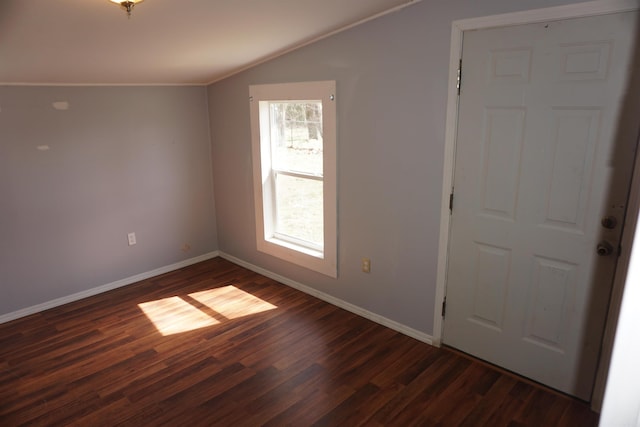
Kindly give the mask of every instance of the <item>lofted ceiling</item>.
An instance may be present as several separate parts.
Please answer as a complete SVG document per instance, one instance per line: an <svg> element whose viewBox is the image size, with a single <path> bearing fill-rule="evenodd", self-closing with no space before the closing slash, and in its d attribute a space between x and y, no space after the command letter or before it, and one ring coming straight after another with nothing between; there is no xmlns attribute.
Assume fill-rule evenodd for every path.
<svg viewBox="0 0 640 427"><path fill-rule="evenodd" d="M107 0L0 0L0 84L206 84L354 24L419 0L147 0L136 5L129 20L124 10Z"/></svg>

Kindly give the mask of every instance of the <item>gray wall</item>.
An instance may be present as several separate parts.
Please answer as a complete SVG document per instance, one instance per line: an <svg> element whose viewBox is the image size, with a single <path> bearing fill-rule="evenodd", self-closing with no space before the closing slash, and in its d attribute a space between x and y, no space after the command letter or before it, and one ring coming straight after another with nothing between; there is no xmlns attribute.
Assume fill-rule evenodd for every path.
<svg viewBox="0 0 640 427"><path fill-rule="evenodd" d="M93 288L216 250L217 242L211 171L206 92L205 87L13 87L0 87L0 315ZM130 248L127 244L127 232L136 232L138 243ZM68 101L69 110L55 110L51 104L57 101ZM49 145L49 151L37 150L39 145ZM190 250L183 251L183 244L190 244Z"/></svg>
<svg viewBox="0 0 640 427"><path fill-rule="evenodd" d="M511 0L450 0L446 2L425 0L416 5L357 27L246 71L208 87L219 244L222 251L428 334L432 334L442 183L444 140L451 24L452 20L558 5L569 1ZM249 123L248 86L254 84L331 79L337 80L338 126L339 279L334 280L265 255L256 250ZM371 257L371 274L360 273L361 257Z"/></svg>

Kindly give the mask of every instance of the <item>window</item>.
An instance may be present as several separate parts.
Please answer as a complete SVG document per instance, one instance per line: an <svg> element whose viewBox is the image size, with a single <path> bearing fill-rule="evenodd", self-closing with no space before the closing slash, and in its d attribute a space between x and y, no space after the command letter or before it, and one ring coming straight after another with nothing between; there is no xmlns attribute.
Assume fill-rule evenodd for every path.
<svg viewBox="0 0 640 427"><path fill-rule="evenodd" d="M335 81L330 81L295 83L250 86L250 103L257 242L258 250L332 277L337 277L336 141Z"/></svg>

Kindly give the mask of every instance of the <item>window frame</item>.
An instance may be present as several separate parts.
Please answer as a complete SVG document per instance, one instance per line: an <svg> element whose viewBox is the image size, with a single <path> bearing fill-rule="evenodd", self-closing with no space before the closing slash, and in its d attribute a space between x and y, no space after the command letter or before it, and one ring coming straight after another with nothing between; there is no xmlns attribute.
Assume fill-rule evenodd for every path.
<svg viewBox="0 0 640 427"><path fill-rule="evenodd" d="M249 85L254 197L257 249L262 252L331 277L337 278L337 190L336 103L336 81L317 81L292 83ZM297 242L295 238L278 236L275 230L275 210L276 206L275 177L279 173L289 177L298 174L287 171L277 170L272 167L269 113L269 102L311 101L322 101L323 173L321 178L323 187L323 247L321 248L305 243ZM303 173L302 179L319 179Z"/></svg>

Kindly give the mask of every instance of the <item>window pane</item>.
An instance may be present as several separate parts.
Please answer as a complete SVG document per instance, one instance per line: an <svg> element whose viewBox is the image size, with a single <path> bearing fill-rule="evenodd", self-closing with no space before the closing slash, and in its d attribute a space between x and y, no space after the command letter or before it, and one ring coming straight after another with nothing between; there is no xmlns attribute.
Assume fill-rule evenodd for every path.
<svg viewBox="0 0 640 427"><path fill-rule="evenodd" d="M278 174L276 178L276 232L282 234L323 246L323 181L294 177Z"/></svg>
<svg viewBox="0 0 640 427"><path fill-rule="evenodd" d="M272 162L275 169L307 173L321 176L323 171L322 105L321 101L300 101L296 102L270 102L270 122L272 150Z"/></svg>

